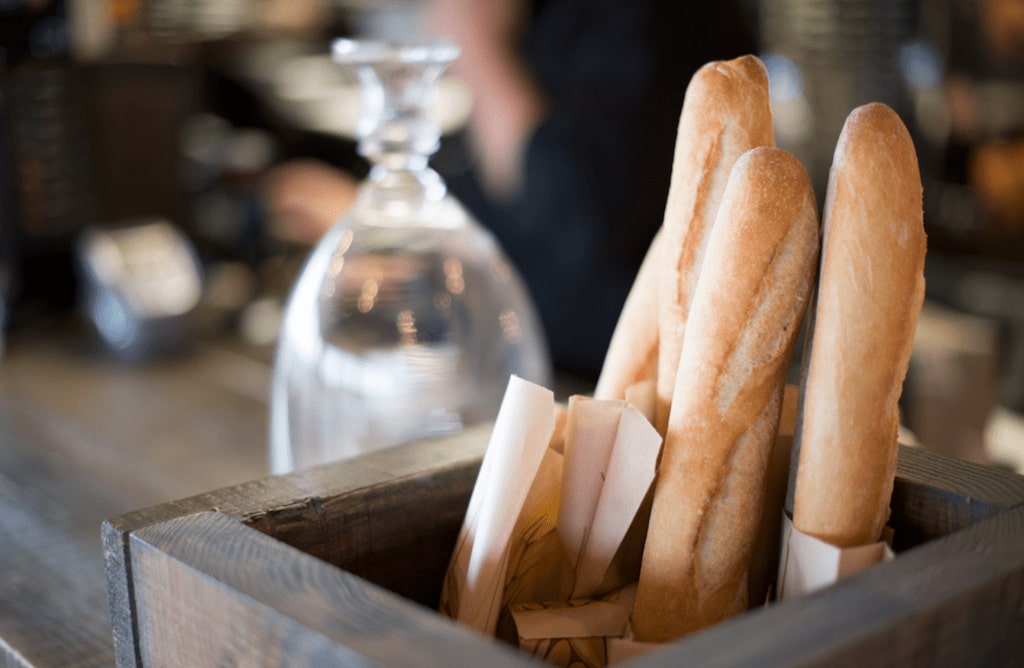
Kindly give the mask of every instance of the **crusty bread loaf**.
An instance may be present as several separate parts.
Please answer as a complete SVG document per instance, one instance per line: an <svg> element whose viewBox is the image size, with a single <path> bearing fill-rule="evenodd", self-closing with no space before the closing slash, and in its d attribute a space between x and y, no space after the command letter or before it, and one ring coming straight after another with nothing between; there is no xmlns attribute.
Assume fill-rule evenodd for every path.
<svg viewBox="0 0 1024 668"><path fill-rule="evenodd" d="M640 383L656 382L658 347L657 287L661 272L664 235L660 229L650 245L624 305L608 348L594 394L597 399L624 400L629 388Z"/></svg>
<svg viewBox="0 0 1024 668"><path fill-rule="evenodd" d="M688 85L678 128L672 172L663 225L664 244L662 273L658 281L658 341L656 426L661 434L665 433L686 322L706 245L733 163L749 148L774 145L767 76L764 65L757 57L749 55L731 60L708 63L696 72Z"/></svg>
<svg viewBox="0 0 1024 668"><path fill-rule="evenodd" d="M848 117L836 147L823 212L823 242L820 277L802 391L796 445L799 455L794 504L794 525L802 531L839 546L861 545L877 541L888 516L897 456L898 402L907 368L924 291L923 270L926 248L922 209L922 188L913 141L897 114L883 104L873 103L855 109Z"/></svg>
<svg viewBox="0 0 1024 668"><path fill-rule="evenodd" d="M707 257L698 279L681 354L671 413L654 494L654 500L632 622L637 640L659 642L673 639L746 609L751 552L761 515L767 463L776 434L789 361L813 285L819 246L817 209L811 183L803 167L790 153L774 147L749 150L734 164L707 247Z"/></svg>

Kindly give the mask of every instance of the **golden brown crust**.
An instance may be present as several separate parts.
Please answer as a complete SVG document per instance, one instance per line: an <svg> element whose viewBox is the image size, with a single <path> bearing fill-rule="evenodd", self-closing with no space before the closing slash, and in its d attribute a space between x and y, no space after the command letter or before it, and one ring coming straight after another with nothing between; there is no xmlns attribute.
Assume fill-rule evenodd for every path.
<svg viewBox="0 0 1024 668"><path fill-rule="evenodd" d="M661 434L665 433L685 327L707 242L733 163L749 148L774 145L766 69L757 57L749 55L731 60L707 63L694 74L687 89L679 124L671 178L663 225L665 239L664 268L658 287L659 346L657 372L656 426Z"/></svg>
<svg viewBox="0 0 1024 668"><path fill-rule="evenodd" d="M707 247L709 261L700 271L681 355L632 622L637 640L665 642L744 610L747 604L747 576L761 512L767 462L777 431L786 372L813 283L819 244L816 204L809 178L797 159L779 148L753 148L735 162Z"/></svg>
<svg viewBox="0 0 1024 668"><path fill-rule="evenodd" d="M887 519L897 457L898 402L907 368L924 292L923 270L926 248L922 209L922 189L915 150L910 135L894 111L875 102L855 109L848 117L836 147L824 209L821 269L796 445L800 450L794 505L794 525L802 531L843 547L876 542Z"/></svg>

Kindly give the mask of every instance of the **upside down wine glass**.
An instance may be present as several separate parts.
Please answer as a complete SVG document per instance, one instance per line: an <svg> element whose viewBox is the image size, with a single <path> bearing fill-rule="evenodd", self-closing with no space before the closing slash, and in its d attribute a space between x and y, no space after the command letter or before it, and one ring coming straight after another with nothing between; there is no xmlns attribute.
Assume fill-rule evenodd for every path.
<svg viewBox="0 0 1024 668"><path fill-rule="evenodd" d="M458 53L457 46L442 41L409 46L357 40L336 40L332 57L342 66L355 67L363 97L362 111L356 131L360 150L372 166L351 208L316 245L297 279L286 306L274 363L270 415L270 466L272 473L281 473L457 430L495 417L511 373L542 384L550 383L550 362L538 319L517 273L494 240L447 191L442 179L427 163L439 145L440 130L425 111L436 81Z"/></svg>

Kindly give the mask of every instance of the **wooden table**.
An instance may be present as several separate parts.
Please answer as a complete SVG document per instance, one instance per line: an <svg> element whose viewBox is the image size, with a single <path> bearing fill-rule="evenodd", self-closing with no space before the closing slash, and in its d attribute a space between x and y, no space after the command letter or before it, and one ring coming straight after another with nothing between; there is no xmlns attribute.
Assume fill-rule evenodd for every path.
<svg viewBox="0 0 1024 668"><path fill-rule="evenodd" d="M135 365L111 359L79 336L58 338L32 336L10 342L0 366L0 666L110 666L115 662L104 574L100 523L110 516L265 476L266 472L266 401L270 372L269 365L224 348L204 345L177 359Z"/></svg>

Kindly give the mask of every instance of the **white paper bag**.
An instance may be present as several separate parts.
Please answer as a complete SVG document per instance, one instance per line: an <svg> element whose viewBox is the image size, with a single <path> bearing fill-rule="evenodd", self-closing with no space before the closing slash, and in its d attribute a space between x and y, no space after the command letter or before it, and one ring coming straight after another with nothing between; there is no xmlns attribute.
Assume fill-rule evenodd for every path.
<svg viewBox="0 0 1024 668"><path fill-rule="evenodd" d="M833 584L842 578L865 569L870 566L893 558L893 553L885 540L862 546L841 548L804 533L795 528L790 517L784 512L782 541L776 599L803 595Z"/></svg>

